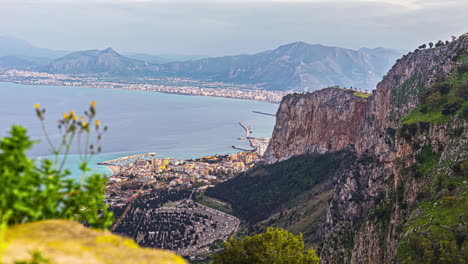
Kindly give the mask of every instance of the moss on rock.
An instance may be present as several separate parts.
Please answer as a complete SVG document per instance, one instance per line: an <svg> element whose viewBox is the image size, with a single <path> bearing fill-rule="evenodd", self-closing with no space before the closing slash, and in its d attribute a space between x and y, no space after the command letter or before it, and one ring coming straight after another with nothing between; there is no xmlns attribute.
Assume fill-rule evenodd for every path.
<svg viewBox="0 0 468 264"><path fill-rule="evenodd" d="M184 259L168 251L155 249L149 249L141 248L133 241L129 239L114 235L106 231L100 231L86 228L76 222L65 220L49 220L13 226L8 228L5 234L5 239L6 247L2 258L4 264L14 263L16 261L23 261L31 259L32 252L37 251L52 264L84 263L89 264L126 263L139 263L178 264L186 263Z"/></svg>

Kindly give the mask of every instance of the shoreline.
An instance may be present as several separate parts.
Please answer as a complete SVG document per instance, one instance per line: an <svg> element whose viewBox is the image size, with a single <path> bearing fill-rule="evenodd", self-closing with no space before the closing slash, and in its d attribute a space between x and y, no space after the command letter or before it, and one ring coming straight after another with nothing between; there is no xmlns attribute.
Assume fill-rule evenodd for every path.
<svg viewBox="0 0 468 264"><path fill-rule="evenodd" d="M164 94L178 95L191 96L210 97L215 98L220 98L240 100L259 102L276 104L279 105L282 101L277 101L259 100L253 99L243 98L228 96L204 95L200 94L193 94L177 92L157 91L137 89L120 88L112 87L104 87L100 88L96 87L81 85L80 86L60 84L38 84L19 81L15 81L7 80L0 79L0 82L6 83L10 83L22 85L39 86L45 86L68 87L72 87L94 89L107 89L111 90L113 89L120 90L133 91L148 92L152 92ZM286 93L283 97L287 95ZM268 90L263 90L266 91Z"/></svg>
<svg viewBox="0 0 468 264"><path fill-rule="evenodd" d="M109 168L112 171L112 175L107 176L110 177L111 177L119 173L120 171L120 166L112 165L103 165ZM100 164L98 165L102 165L104 164Z"/></svg>

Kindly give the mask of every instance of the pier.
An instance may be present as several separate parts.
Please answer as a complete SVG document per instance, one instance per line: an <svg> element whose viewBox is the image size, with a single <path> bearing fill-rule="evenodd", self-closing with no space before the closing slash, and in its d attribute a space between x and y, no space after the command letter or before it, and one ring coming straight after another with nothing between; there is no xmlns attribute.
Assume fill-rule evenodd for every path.
<svg viewBox="0 0 468 264"><path fill-rule="evenodd" d="M122 165L126 163L130 163L135 161L139 159L142 159L148 157L152 157L156 155L157 155L157 153L151 152L149 153L143 154L139 154L122 157L111 160L98 163L100 165L118 165L116 166Z"/></svg>
<svg viewBox="0 0 468 264"><path fill-rule="evenodd" d="M268 113L257 111L253 111L251 112L264 115L276 117L276 115Z"/></svg>
<svg viewBox="0 0 468 264"><path fill-rule="evenodd" d="M263 156L263 155L267 148L270 140L270 138L261 138L251 137L252 130L250 126L251 125L245 125L241 122L238 123L244 128L246 135L245 137L241 137L237 139L242 140L248 140L250 144L250 146L254 149L250 150L244 148L236 147L233 144L232 148L243 151L249 151L254 152L256 151L259 156Z"/></svg>

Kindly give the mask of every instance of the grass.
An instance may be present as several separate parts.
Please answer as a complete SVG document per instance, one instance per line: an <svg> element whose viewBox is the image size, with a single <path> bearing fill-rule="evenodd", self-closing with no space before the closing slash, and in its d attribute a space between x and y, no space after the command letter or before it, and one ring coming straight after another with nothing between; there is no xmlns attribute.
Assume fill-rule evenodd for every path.
<svg viewBox="0 0 468 264"><path fill-rule="evenodd" d="M432 106L422 103L417 106L411 113L401 119L400 122L407 125L419 122L428 122L432 124L442 124L450 121L452 114L443 114L443 108L450 104L457 103L461 105L455 113L456 115L463 116L463 109L468 108L468 101L461 98L458 93L458 89L462 89L462 84L467 83L468 81L468 72L465 71L468 66L468 53L464 53L459 57L457 61L459 64L447 78L445 81L433 85L432 93L430 89L426 98L435 93L434 88L438 84L445 84L451 87L449 93L441 95L441 99L438 105ZM411 79L407 81L415 81Z"/></svg>
<svg viewBox="0 0 468 264"><path fill-rule="evenodd" d="M353 96L354 95L358 97L364 98L368 98L373 94L362 92L353 92Z"/></svg>
<svg viewBox="0 0 468 264"><path fill-rule="evenodd" d="M420 108L424 107L420 105L414 109L410 114L402 118L400 121L402 124L406 124L408 125L420 122L428 122L432 124L442 124L448 122L450 119L450 117L442 114L442 106L441 106L434 110L426 113L422 113Z"/></svg>
<svg viewBox="0 0 468 264"><path fill-rule="evenodd" d="M397 253L399 263L423 263L415 261L420 254L411 244L411 236L423 234L430 241L441 241L456 242L460 232L457 228L460 226L460 223L466 223L466 212L468 212L468 201L466 191L466 183L463 192L461 196L447 196L435 201L427 201L420 204L417 209L413 211L402 233L405 234L399 242ZM426 244L422 243L420 246L429 251L437 244ZM466 241L462 243L466 247Z"/></svg>
<svg viewBox="0 0 468 264"><path fill-rule="evenodd" d="M202 193L198 194L197 198L197 202L208 207L215 209L228 214L233 215L233 210L230 204L227 203L205 195L203 191Z"/></svg>
<svg viewBox="0 0 468 264"><path fill-rule="evenodd" d="M344 88L337 86L332 86L331 88L339 89L344 91L352 93L355 96L362 98L368 98L372 96L372 93L369 93L357 91L350 89Z"/></svg>
<svg viewBox="0 0 468 264"><path fill-rule="evenodd" d="M432 152L432 151L430 146L424 146L421 151L420 155L419 156L421 160L421 164L417 170L423 174L425 174L428 172L434 167L436 166L440 158L441 153Z"/></svg>

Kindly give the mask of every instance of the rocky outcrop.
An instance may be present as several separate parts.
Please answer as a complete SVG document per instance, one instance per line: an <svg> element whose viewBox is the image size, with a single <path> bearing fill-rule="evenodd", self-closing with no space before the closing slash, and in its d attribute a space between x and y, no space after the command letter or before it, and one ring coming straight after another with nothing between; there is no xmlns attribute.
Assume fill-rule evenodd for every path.
<svg viewBox="0 0 468 264"><path fill-rule="evenodd" d="M397 63L378 85L374 95L370 98L355 146L358 157L358 161L350 166L344 168L335 175L337 183L324 222L324 241L321 248L321 258L323 263L397 263L397 250L403 227L411 212L418 203L417 196L422 194L423 190L435 182L436 172L426 171L425 177L408 174L409 167L418 168L417 160L423 158L421 152L426 147L441 157L436 168L441 169L445 166L446 175L451 175L450 168L461 158L466 157L466 131L461 137L455 138L449 134L452 129L466 129L466 121L455 121L442 125L424 123L412 126L415 136L409 141L404 139L397 133L401 127L400 119L410 113L418 104L418 94L425 91L439 79L446 77L453 70L457 56L468 52L468 38L465 37L448 45L433 49L421 50L403 57Z"/></svg>
<svg viewBox="0 0 468 264"><path fill-rule="evenodd" d="M367 101L340 90L327 89L309 94L289 96L283 99L277 114L277 121L271 142L266 152L265 161L270 163L287 159L300 154L331 152L350 146L357 156L355 161L340 167L334 176L334 190L320 228L322 242L318 248L322 263L398 263L397 256L401 238L407 235L412 229L403 234L408 220L416 218L412 213L433 189L431 199L441 199L439 193L443 179L452 177L460 164L468 156L466 120L453 115L446 123L417 122L407 127L402 127L401 119L411 113L419 103L419 95L427 90L436 82L452 75L460 57L466 57L468 50L468 36L464 35L458 40L440 47L416 51L401 58L378 85L372 96ZM456 203L462 201L456 186L452 184L451 191L446 190L445 195L449 195ZM401 135L402 128L410 130L411 137ZM462 221L461 226L467 224ZM451 230L456 228L446 227Z"/></svg>
<svg viewBox="0 0 468 264"><path fill-rule="evenodd" d="M5 234L5 241L1 241L0 248L2 254L2 258L0 262L7 264L23 261L30 263L68 264L70 263L79 264L133 263L182 264L186 263L184 259L168 251L163 250L147 249L140 248L133 240L113 235L108 232L93 230L84 227L80 224L72 221L62 220L50 220L18 225L8 228ZM38 252L45 261L41 261L29 262L32 258L33 252Z"/></svg>
<svg viewBox="0 0 468 264"><path fill-rule="evenodd" d="M327 88L313 93L289 95L283 98L276 115L277 119L272 138L265 154L263 161L265 163L272 163L288 159L291 157L307 154L321 154L327 152L340 150L355 143L359 132L359 128L365 112L367 102L367 98L358 97L350 91L337 88Z"/></svg>

